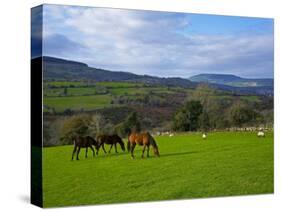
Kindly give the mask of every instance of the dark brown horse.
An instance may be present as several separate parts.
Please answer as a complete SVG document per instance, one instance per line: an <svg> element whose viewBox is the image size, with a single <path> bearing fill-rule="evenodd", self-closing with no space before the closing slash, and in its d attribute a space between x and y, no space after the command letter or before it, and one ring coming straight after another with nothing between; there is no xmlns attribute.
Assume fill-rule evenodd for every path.
<svg viewBox="0 0 281 212"><path fill-rule="evenodd" d="M125 151L125 147L124 143L120 137L116 134L112 135L99 135L97 138L97 142L98 146L97 151L97 156L98 154L99 148L102 147L105 154L106 153L107 153L104 147L104 144L108 144L112 146L110 148L108 152L109 154L111 150L113 145L114 145L115 149L115 152L118 153L117 150L116 144L118 143L121 147L122 150Z"/></svg>
<svg viewBox="0 0 281 212"><path fill-rule="evenodd" d="M75 154L76 152L76 160L79 160L79 155L81 147L82 148L86 148L86 152L85 156L87 159L88 148L90 148L92 150L93 154L94 157L95 155L95 151L93 147L94 146L95 146L96 150L98 146L96 140L93 138L89 136L81 137L83 136L77 136L73 138L74 142L74 149L72 155L72 161Z"/></svg>
<svg viewBox="0 0 281 212"><path fill-rule="evenodd" d="M143 146L142 154L142 158L144 157L144 153L147 147L147 157L149 157L149 151L150 145L152 145L154 153L154 155L158 156L158 157L160 156L159 152L158 147L153 137L147 132L145 133L131 133L128 138L128 142L127 147L129 152L131 152L131 157L134 158L134 153L133 155L134 149L137 144Z"/></svg>

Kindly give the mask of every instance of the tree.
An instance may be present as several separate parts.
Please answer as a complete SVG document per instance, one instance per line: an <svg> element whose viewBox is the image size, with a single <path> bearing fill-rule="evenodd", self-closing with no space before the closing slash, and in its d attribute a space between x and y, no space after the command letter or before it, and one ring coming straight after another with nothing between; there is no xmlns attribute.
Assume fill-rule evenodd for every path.
<svg viewBox="0 0 281 212"><path fill-rule="evenodd" d="M188 131L190 128L190 120L188 115L189 114L185 112L187 111L181 110L174 116L173 124L172 126L173 130L178 131Z"/></svg>
<svg viewBox="0 0 281 212"><path fill-rule="evenodd" d="M115 130L117 133L119 135L123 137L129 136L128 135L129 133L134 132L140 132L141 130L141 125L138 119L137 113L135 112L133 112L129 114L124 122L122 122L117 125L116 124Z"/></svg>
<svg viewBox="0 0 281 212"><path fill-rule="evenodd" d="M209 84L205 83L200 83L196 88L191 97L192 100L199 101L206 110L208 112L209 109L207 109L211 106L214 101L213 96L215 95L216 91L215 89L210 87Z"/></svg>
<svg viewBox="0 0 281 212"><path fill-rule="evenodd" d="M203 107L203 111L201 116L200 119L200 128L203 130L215 129L219 128L223 129L227 127L229 127L230 124L227 113L228 113L228 109L232 104L232 100L221 98L217 98L221 95L228 95L221 91L215 89L211 87L208 84L204 83L200 83L196 88L193 94L191 99L200 101Z"/></svg>
<svg viewBox="0 0 281 212"><path fill-rule="evenodd" d="M200 125L200 129L204 132L207 132L210 128L210 122L209 115L206 110L203 110L203 111L199 118Z"/></svg>
<svg viewBox="0 0 281 212"><path fill-rule="evenodd" d="M67 96L68 92L67 87L64 87L64 91L63 92L64 96Z"/></svg>
<svg viewBox="0 0 281 212"><path fill-rule="evenodd" d="M133 112L129 114L125 121L125 123L130 130L131 131L139 132L141 129L141 125L138 119L137 113L135 112Z"/></svg>
<svg viewBox="0 0 281 212"><path fill-rule="evenodd" d="M113 126L110 122L105 120L102 115L98 114L93 115L81 114L80 115L76 115L66 119L63 124L62 126L61 133L61 138L62 144L68 144L72 142L72 138L76 136L85 136L89 135L91 136L95 136L99 134L105 134L112 133Z"/></svg>
<svg viewBox="0 0 281 212"><path fill-rule="evenodd" d="M238 101L231 106L230 111L230 120L233 125L240 127L242 127L244 124L254 122L259 116L259 114L257 112Z"/></svg>
<svg viewBox="0 0 281 212"><path fill-rule="evenodd" d="M198 129L200 125L199 120L199 118L202 113L203 109L202 104L198 101L191 100L193 101L191 101L186 102L186 103L183 108L182 108L176 113L174 117L173 124L172 128L176 131L194 131Z"/></svg>
<svg viewBox="0 0 281 212"><path fill-rule="evenodd" d="M79 135L87 135L90 124L90 117L86 115L76 115L65 120L62 127L61 134L60 139L61 137L62 144L69 144L72 142L72 138Z"/></svg>

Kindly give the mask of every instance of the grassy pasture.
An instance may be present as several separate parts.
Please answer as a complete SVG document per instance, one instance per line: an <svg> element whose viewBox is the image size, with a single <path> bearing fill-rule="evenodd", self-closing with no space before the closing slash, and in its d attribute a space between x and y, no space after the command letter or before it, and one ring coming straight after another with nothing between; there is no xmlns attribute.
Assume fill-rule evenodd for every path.
<svg viewBox="0 0 281 212"><path fill-rule="evenodd" d="M79 96L59 97L51 97L45 98L43 99L44 103L44 105L47 105L55 108L57 112L59 112L63 111L67 108L69 108L75 110L81 110L79 109L89 110L101 108L105 107L110 105L110 99L111 99L109 95L94 95L92 96Z"/></svg>
<svg viewBox="0 0 281 212"><path fill-rule="evenodd" d="M200 133L180 134L173 137L163 136L155 137L158 144L161 156L156 159L150 151L151 157L147 159L140 159L141 147L137 146L135 150L136 159L132 160L127 152L123 153L106 155L101 151L98 157L93 158L90 150L86 160L84 156L85 150L81 149L79 161L71 161L72 146L49 147L43 149L43 191L44 207L87 204L103 204L110 203L178 199L252 194L273 193L273 133L267 133L265 138L257 138L256 133L244 132L218 132L209 134L206 140L202 140Z"/></svg>

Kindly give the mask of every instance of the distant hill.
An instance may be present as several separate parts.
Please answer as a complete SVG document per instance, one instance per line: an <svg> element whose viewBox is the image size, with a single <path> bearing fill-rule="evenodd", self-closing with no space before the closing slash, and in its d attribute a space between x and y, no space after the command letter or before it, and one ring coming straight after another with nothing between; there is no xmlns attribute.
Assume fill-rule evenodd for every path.
<svg viewBox="0 0 281 212"><path fill-rule="evenodd" d="M194 88L197 83L194 83L189 80L180 78L164 78L146 75L139 75L127 72L116 71L112 71L96 68L90 67L86 64L78 62L61 59L57 58L43 56L45 57L41 58L43 57L32 59L35 60L39 60L43 59L44 75L44 80L50 80L63 81L67 80L72 81L86 80L90 80L98 82L103 81L117 81L136 82L140 82L150 84L158 84L168 86L179 86L189 88Z"/></svg>
<svg viewBox="0 0 281 212"><path fill-rule="evenodd" d="M117 71L112 71L90 67L84 63L72 61L56 58L44 56L45 57L34 58L31 62L38 60L43 60L43 75L45 81L77 81L88 80L96 82L108 81L139 82L148 84L168 86L177 86L187 88L194 88L201 82L207 82L213 87L217 89L228 91L240 94L253 94L264 95L273 94L273 79L246 79L232 75L208 74L202 74L194 76L189 79L187 79L176 77L171 77L165 78L146 75L139 75L127 72Z"/></svg>
<svg viewBox="0 0 281 212"><path fill-rule="evenodd" d="M206 82L210 83L221 84L236 87L273 87L273 79L254 79L242 78L234 75L228 74L200 74L191 77L188 79L194 82Z"/></svg>

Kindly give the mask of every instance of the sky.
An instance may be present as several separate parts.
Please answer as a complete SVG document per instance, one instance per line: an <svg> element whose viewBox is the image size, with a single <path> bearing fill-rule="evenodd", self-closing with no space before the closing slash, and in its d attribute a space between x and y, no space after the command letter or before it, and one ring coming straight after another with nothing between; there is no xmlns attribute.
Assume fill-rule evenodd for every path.
<svg viewBox="0 0 281 212"><path fill-rule="evenodd" d="M232 74L248 78L273 78L274 50L273 19L226 16L150 11L70 6L44 5L43 10L43 44L43 55L67 59L86 63L91 67L107 69L113 71L125 71L143 75L144 74L163 77L178 77L187 78L194 75L203 73ZM36 25L39 19L40 14L32 16L32 24ZM35 53L31 56L36 57Z"/></svg>

